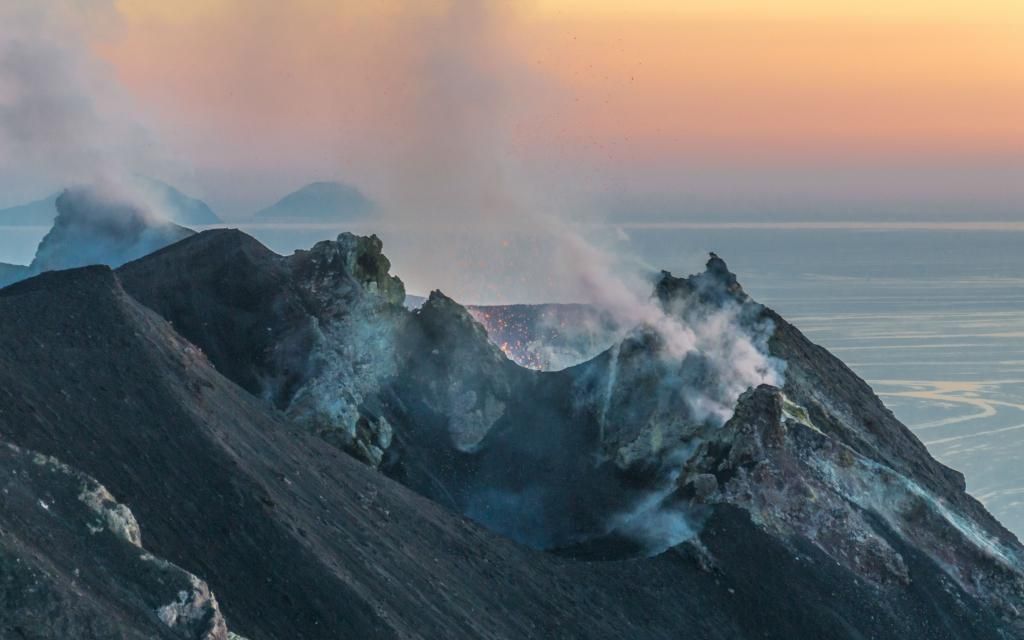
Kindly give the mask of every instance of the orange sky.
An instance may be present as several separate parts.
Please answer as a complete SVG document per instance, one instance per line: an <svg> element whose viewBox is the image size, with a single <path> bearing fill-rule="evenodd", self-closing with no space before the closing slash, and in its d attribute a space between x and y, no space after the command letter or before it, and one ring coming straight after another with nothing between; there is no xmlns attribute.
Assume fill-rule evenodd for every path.
<svg viewBox="0 0 1024 640"><path fill-rule="evenodd" d="M640 153L731 153L766 144L783 153L1020 153L1024 144L1024 4L1017 2L902 2L862 0L854 10L820 10L821 2L742 0L689 3L691 10L670 10L679 0L600 1L542 0L532 8L501 14L489 34L499 34L522 65L560 84L564 100L543 117L542 139L559 130L578 144L593 138L630 139ZM381 1L376 11L363 3L272 3L254 11L250 2L151 2L124 0L119 3L127 25L103 50L133 90L187 117L210 118L242 132L263 124L293 128L299 115L310 128L336 124L340 116L367 117L359 108L373 88L375 70L358 68L392 58L385 51L403 44L385 41L402 16ZM257 100L244 113L235 105L247 99ZM349 92L352 73L360 76Z"/></svg>
<svg viewBox="0 0 1024 640"><path fill-rule="evenodd" d="M790 183L772 185L775 192L798 194L810 182L845 184L832 198L865 191L928 200L951 194L967 197L1019 186L1004 176L1024 167L1024 4L1018 0L859 0L855 3L814 0L542 0L502 3L379 0L268 2L261 0L118 0L118 26L104 29L90 42L175 151L199 172L259 181L275 172L347 176L381 189L388 180L381 166L406 175L443 145L455 171L491 162L502 175L540 168L582 181L584 190L621 187L631 191L702 191L678 176L708 176L725 184L771 182L783 168ZM964 181L936 185L936 175L952 176L962 168Z"/></svg>

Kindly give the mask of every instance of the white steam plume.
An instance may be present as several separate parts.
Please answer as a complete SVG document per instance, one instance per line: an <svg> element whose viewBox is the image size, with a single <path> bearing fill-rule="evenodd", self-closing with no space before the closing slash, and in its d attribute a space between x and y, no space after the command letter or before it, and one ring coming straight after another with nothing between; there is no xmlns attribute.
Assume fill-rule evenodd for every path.
<svg viewBox="0 0 1024 640"><path fill-rule="evenodd" d="M439 283L445 287L452 279L477 277L479 270L461 263L453 238L463 228L471 230L478 242L491 243L509 229L523 229L542 239L552 249L529 265L532 273L543 272L568 284L575 297L608 312L623 331L642 326L661 337L663 358L680 362L697 353L712 370L713 389L695 391L689 401L694 415L723 423L743 390L761 383L781 383L780 369L765 353L770 326L742 326L739 305L725 304L715 310L692 306L667 311L652 296L652 278L608 252L600 250L564 222L566 212L550 215L555 209L517 169L513 138L523 112L516 103L525 96L535 98L552 86L515 56L501 27L516 16L501 4L482 0L451 0L440 13L411 15L402 39L410 54L408 77L415 79L395 113L393 177L386 198L392 213L430 233L440 227L442 247L423 241L423 253L414 261L418 269L433 271L439 262L455 266L456 271Z"/></svg>
<svg viewBox="0 0 1024 640"><path fill-rule="evenodd" d="M99 0L95 2L12 0L0 4L0 171L4 176L5 197L29 199L69 185L99 181L122 181L135 173L162 174L175 164L165 156L150 131L137 120L137 111L109 68L95 55L90 42L117 27L118 19L114 1ZM13 193L15 185L25 193Z"/></svg>
<svg viewBox="0 0 1024 640"><path fill-rule="evenodd" d="M578 233L560 224L550 223L549 228L561 238L564 251L560 272L573 280L575 288L583 299L611 315L617 325L624 333L639 328L654 332L660 339L662 359L682 363L691 355L699 356L711 373L701 378L706 383L685 391L694 419L722 424L729 419L740 395L749 388L764 384L780 386L784 381L784 364L768 355L767 342L774 328L768 320L743 319L743 309L737 301L724 300L720 307L685 301L666 309L653 295L653 274L646 274L623 260L587 241Z"/></svg>

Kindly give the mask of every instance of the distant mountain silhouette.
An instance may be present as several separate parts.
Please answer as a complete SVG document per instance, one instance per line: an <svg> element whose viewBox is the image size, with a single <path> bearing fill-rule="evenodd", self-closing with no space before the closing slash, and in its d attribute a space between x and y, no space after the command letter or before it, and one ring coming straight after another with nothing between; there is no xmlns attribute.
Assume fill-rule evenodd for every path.
<svg viewBox="0 0 1024 640"><path fill-rule="evenodd" d="M189 196L173 186L161 181L143 176L136 176L136 182L147 204L156 212L162 215L172 222L185 225L210 225L222 222L208 204L201 200Z"/></svg>
<svg viewBox="0 0 1024 640"><path fill-rule="evenodd" d="M187 195L178 189L164 182L144 176L135 176L127 186L135 192L147 209L175 223L186 225L208 225L217 224L222 221L205 202ZM57 216L56 201L62 191L58 191L45 198L28 203L0 210L0 226L50 226Z"/></svg>
<svg viewBox="0 0 1024 640"><path fill-rule="evenodd" d="M18 265L5 263L0 263L0 288L27 277L31 274L28 266Z"/></svg>
<svg viewBox="0 0 1024 640"><path fill-rule="evenodd" d="M261 221L318 222L346 221L364 217L373 211L375 205L356 188L339 182L315 182L305 186L298 190L287 195L273 205L257 212L253 217Z"/></svg>
<svg viewBox="0 0 1024 640"><path fill-rule="evenodd" d="M78 187L65 190L57 199L56 206L59 213L51 229L40 243L27 275L33 275L47 271L73 268L96 264L103 264L115 267L143 256L194 234L191 229L151 216L132 202L94 187Z"/></svg>
<svg viewBox="0 0 1024 640"><path fill-rule="evenodd" d="M0 209L0 226L50 226L57 214L55 204L60 192L55 192L49 196L32 202L3 209Z"/></svg>

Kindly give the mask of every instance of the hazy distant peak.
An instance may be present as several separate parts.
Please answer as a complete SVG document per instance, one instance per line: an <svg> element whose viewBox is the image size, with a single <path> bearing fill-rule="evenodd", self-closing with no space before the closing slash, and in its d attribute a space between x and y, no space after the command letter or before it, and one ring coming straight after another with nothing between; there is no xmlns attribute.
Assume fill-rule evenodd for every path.
<svg viewBox="0 0 1024 640"><path fill-rule="evenodd" d="M142 191L142 196L152 208L172 222L187 225L208 225L219 224L221 220L206 202L189 196L170 184L145 175L134 175L133 180L136 187Z"/></svg>
<svg viewBox="0 0 1024 640"><path fill-rule="evenodd" d="M28 276L30 272L27 266L4 263L0 263L0 288L5 287L10 284L18 281Z"/></svg>
<svg viewBox="0 0 1024 640"><path fill-rule="evenodd" d="M150 177L141 175L135 175L125 181L121 186L156 215L176 223L186 225L211 225L221 223L220 219L205 202L187 195L172 185ZM0 210L0 225L48 226L53 223L57 215L56 202L63 190L35 201ZM75 190L89 186L97 189L99 184L70 186Z"/></svg>
<svg viewBox="0 0 1024 640"><path fill-rule="evenodd" d="M94 264L117 266L145 255L194 234L192 230L161 219L126 195L105 187L90 185L66 189L56 200L57 216L51 229L43 239L29 268L32 274L59 269L65 269Z"/></svg>
<svg viewBox="0 0 1024 640"><path fill-rule="evenodd" d="M0 226L49 226L56 216L55 202L61 192L56 192L48 196L28 203L0 209Z"/></svg>
<svg viewBox="0 0 1024 640"><path fill-rule="evenodd" d="M256 218L267 220L322 222L357 219L368 215L374 208L373 203L357 188L343 183L331 181L317 181L309 184L285 196L273 205L261 210L255 214Z"/></svg>

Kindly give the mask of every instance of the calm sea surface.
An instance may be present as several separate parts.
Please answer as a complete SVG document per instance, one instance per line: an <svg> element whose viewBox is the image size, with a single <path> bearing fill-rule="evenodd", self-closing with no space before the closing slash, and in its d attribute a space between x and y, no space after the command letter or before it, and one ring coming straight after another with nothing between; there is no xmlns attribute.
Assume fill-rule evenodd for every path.
<svg viewBox="0 0 1024 640"><path fill-rule="evenodd" d="M707 250L719 252L754 298L774 308L815 341L827 347L867 380L902 421L909 425L938 459L966 474L969 490L1018 536L1024 537L1024 231L885 230L629 228L616 232L617 250L629 251L650 265L684 275L699 269ZM384 231L385 251L411 292L423 293L437 286L465 302L508 302L518 298L559 298L559 274L550 259L560 246L552 238L477 238L467 234ZM333 235L341 229L252 227L246 229L276 251L287 253ZM0 261L28 263L45 229L0 229Z"/></svg>

